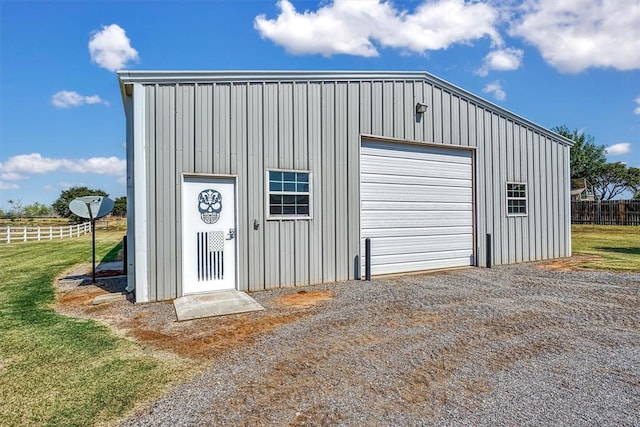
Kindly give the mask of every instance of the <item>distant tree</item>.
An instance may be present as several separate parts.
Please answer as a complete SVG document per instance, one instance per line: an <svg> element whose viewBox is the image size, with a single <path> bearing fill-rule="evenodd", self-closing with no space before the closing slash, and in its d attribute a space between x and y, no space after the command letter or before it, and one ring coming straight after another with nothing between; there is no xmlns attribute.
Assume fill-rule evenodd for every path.
<svg viewBox="0 0 640 427"><path fill-rule="evenodd" d="M585 135L584 133L577 130L570 131L567 126L563 125L552 128L553 131L575 142L570 151L570 170L572 179L584 178L593 185L595 185L596 178L600 175L607 162L605 155L605 147L596 145L594 137L590 135Z"/></svg>
<svg viewBox="0 0 640 427"><path fill-rule="evenodd" d="M72 213L69 208L69 203L76 198L89 195L109 196L108 194L102 190L98 189L91 189L85 186L79 186L77 187L73 187L63 191L58 198L52 205L53 210L61 217L68 218L74 223L86 221L84 219L79 217Z"/></svg>
<svg viewBox="0 0 640 427"><path fill-rule="evenodd" d="M114 207L111 213L112 215L117 216L124 217L127 213L126 196L123 196L116 198L114 202Z"/></svg>
<svg viewBox="0 0 640 427"><path fill-rule="evenodd" d="M636 190L636 192L634 194L633 198L636 199L640 199L640 190Z"/></svg>
<svg viewBox="0 0 640 427"><path fill-rule="evenodd" d="M627 191L634 192L640 188L640 168L627 167L624 163L618 162L615 163L607 163L602 169L595 179L593 185L595 196L600 200L610 200L615 198Z"/></svg>
<svg viewBox="0 0 640 427"><path fill-rule="evenodd" d="M23 209L23 216L48 216L52 214L53 210L51 207L38 202L34 202L33 204L25 206Z"/></svg>
<svg viewBox="0 0 640 427"><path fill-rule="evenodd" d="M14 217L21 217L23 214L23 204L21 200L17 199L11 199L6 202L10 205L10 208L8 212L9 216Z"/></svg>

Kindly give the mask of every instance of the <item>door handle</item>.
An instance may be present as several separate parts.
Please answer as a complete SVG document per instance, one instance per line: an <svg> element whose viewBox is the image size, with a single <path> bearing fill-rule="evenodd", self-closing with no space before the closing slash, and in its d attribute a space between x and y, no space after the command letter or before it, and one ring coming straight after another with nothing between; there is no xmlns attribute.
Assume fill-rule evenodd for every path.
<svg viewBox="0 0 640 427"><path fill-rule="evenodd" d="M234 228L230 228L229 231L228 236L227 234L226 240L230 240L235 238L235 230Z"/></svg>

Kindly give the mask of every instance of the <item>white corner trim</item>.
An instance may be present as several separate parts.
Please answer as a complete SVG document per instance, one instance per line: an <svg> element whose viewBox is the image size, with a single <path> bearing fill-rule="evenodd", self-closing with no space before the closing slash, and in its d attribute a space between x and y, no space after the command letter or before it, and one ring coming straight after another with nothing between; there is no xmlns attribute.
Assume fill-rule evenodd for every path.
<svg viewBox="0 0 640 427"><path fill-rule="evenodd" d="M134 226L135 246L134 250L135 264L135 286L136 302L149 302L148 275L148 246L147 223L147 196L146 157L147 148L146 144L145 125L145 89L143 85L135 83L133 87L133 160L134 190Z"/></svg>

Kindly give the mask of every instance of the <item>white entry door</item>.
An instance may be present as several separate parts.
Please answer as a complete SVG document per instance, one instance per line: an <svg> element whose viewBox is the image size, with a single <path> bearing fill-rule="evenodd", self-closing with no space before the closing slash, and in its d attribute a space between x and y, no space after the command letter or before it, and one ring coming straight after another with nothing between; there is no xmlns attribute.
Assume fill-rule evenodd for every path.
<svg viewBox="0 0 640 427"><path fill-rule="evenodd" d="M202 176L184 176L182 186L182 262L183 294L189 294L231 289L236 289L236 193L235 178Z"/></svg>

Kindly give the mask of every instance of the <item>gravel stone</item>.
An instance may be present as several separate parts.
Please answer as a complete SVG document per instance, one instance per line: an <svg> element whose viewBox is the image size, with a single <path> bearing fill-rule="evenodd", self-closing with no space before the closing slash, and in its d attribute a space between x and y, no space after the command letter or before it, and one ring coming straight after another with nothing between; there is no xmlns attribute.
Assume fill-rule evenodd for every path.
<svg viewBox="0 0 640 427"><path fill-rule="evenodd" d="M640 425L640 275L589 271L548 271L540 264L530 263L486 269L479 268L306 287L306 291L331 291L334 297L309 309L309 315L269 331L251 343L221 355L204 371L122 422L121 426L320 425L379 426L460 425L489 426L515 425L536 426ZM280 296L301 291L297 288L258 292L251 294L267 311L279 309L274 302Z"/></svg>

